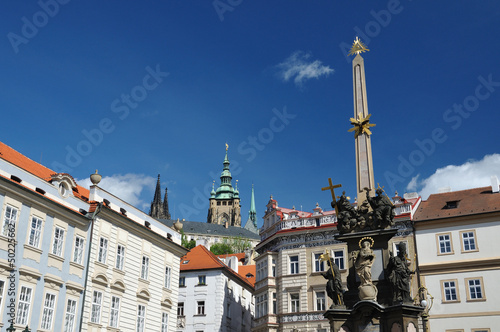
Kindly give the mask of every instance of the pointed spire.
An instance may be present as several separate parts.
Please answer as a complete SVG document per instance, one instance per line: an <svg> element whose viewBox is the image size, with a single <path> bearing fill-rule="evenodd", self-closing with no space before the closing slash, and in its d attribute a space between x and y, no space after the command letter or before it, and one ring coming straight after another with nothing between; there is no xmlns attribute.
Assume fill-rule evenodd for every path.
<svg viewBox="0 0 500 332"><path fill-rule="evenodd" d="M171 219L171 216L169 212L168 197L168 190L166 186L165 191L165 193L163 203L163 215L165 219Z"/></svg>
<svg viewBox="0 0 500 332"><path fill-rule="evenodd" d="M256 214L257 214L255 207L254 187L252 183L252 188L250 206L249 216L244 228L258 234L259 230L258 229L257 222L257 218Z"/></svg>
<svg viewBox="0 0 500 332"><path fill-rule="evenodd" d="M221 183L219 187L216 192L216 198L223 198L228 199L233 198L234 192L231 182L232 178L229 167L230 163L228 157L228 145L226 142L226 150L225 157L223 163L223 170L220 177Z"/></svg>
<svg viewBox="0 0 500 332"><path fill-rule="evenodd" d="M151 203L149 215L154 218L159 218L162 213L163 208L162 205L161 193L160 182L160 174L158 174L158 176L156 188L153 200Z"/></svg>

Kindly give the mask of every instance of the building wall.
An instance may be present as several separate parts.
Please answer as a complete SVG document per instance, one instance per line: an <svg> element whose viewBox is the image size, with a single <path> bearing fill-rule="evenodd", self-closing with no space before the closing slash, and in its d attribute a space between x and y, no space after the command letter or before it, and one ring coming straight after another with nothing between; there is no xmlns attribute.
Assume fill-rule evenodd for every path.
<svg viewBox="0 0 500 332"><path fill-rule="evenodd" d="M475 329L484 329L488 331L495 331L500 324L500 299L497 295L500 291L498 282L500 267L500 259L498 255L497 235L500 230L500 217L469 216L471 217L454 218L449 220L435 220L416 224L416 238L422 283L434 298L432 307L430 311L430 331L475 331ZM476 246L475 250L465 251L462 236L463 232L473 232ZM482 295L479 299L471 298L470 288L468 284L468 280L480 280ZM440 253L439 246L439 235L448 235L451 242L451 253ZM451 281L456 293L456 300L451 300L446 296L445 291L446 286L450 286Z"/></svg>
<svg viewBox="0 0 500 332"><path fill-rule="evenodd" d="M82 294L85 282L88 242L89 220L79 213L65 207L56 201L67 202L69 206L87 209L87 205L71 195L65 198L59 195L58 187L10 165L2 160L0 162L1 175L10 177L12 173L23 180L20 185L4 178L0 178L0 202L1 216L0 225L3 230L7 206L16 208L18 212L15 224L15 234L0 234L0 281L4 282L0 306L0 328L8 327L10 318L7 303L14 300L14 312L19 315L19 300L23 286L31 289L28 314L25 321L14 326L19 330L27 325L33 330L41 329L42 318L47 294L53 294L52 317L43 331L62 331L65 322L68 299L75 301L74 331L78 331L83 298ZM84 241L85 245L80 262L74 263L74 253L75 239L78 234ZM54 233L56 226L64 231L60 253L53 254ZM30 242L31 227L34 216L41 221L38 243ZM9 238L15 238L16 242L15 251L9 255ZM45 191L44 195L33 191L37 187ZM14 266L9 265L9 258L14 260ZM12 293L8 286L14 286ZM12 266L16 271L11 275Z"/></svg>

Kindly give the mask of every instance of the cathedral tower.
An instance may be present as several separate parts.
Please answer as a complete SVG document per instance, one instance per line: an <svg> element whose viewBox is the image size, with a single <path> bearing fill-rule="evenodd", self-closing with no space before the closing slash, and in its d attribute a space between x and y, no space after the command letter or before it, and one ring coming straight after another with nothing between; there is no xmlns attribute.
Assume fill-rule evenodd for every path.
<svg viewBox="0 0 500 332"><path fill-rule="evenodd" d="M210 203L207 219L207 223L235 226L241 227L241 219L239 191L238 191L236 182L236 188L233 188L231 183L232 177L229 168L230 163L228 159L228 146L226 143L226 151L225 158L223 162L223 170L220 177L220 185L217 190L213 187L211 192Z"/></svg>
<svg viewBox="0 0 500 332"><path fill-rule="evenodd" d="M169 212L167 188L165 188L165 194L163 202L161 196L160 176L158 173L158 178L155 192L153 200L151 204L149 215L156 219L171 219L171 216Z"/></svg>

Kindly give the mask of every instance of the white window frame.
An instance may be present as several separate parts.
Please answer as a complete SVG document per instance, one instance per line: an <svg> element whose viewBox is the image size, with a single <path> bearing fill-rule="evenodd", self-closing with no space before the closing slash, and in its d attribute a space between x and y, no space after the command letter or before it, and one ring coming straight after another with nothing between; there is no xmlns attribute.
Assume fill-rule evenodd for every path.
<svg viewBox="0 0 500 332"><path fill-rule="evenodd" d="M289 262L290 274L299 274L299 255L290 255L289 258ZM295 259L296 257L296 261Z"/></svg>
<svg viewBox="0 0 500 332"><path fill-rule="evenodd" d="M272 277L276 277L276 260L277 259L273 258L271 260L271 267L272 273Z"/></svg>
<svg viewBox="0 0 500 332"><path fill-rule="evenodd" d="M28 243L31 247L39 248L41 236L41 233L43 221L42 219L32 215L32 219L30 225L30 229Z"/></svg>
<svg viewBox="0 0 500 332"><path fill-rule="evenodd" d="M290 311L288 312L293 313L300 312L300 293L292 292L294 293L290 293Z"/></svg>
<svg viewBox="0 0 500 332"><path fill-rule="evenodd" d="M164 287L168 289L170 289L171 285L171 268L170 266L166 266L165 269L165 274Z"/></svg>
<svg viewBox="0 0 500 332"><path fill-rule="evenodd" d="M77 235L75 238L74 249L73 258L73 262L82 265L83 261L84 252L85 246L85 238Z"/></svg>
<svg viewBox="0 0 500 332"><path fill-rule="evenodd" d="M100 237L99 243L99 247L97 261L101 263L106 264L107 258L108 243L108 239L104 237Z"/></svg>
<svg viewBox="0 0 500 332"><path fill-rule="evenodd" d="M146 306L144 305L139 304L137 308L137 319L136 332L144 332L145 328L146 310Z"/></svg>
<svg viewBox="0 0 500 332"><path fill-rule="evenodd" d="M461 231L460 234L461 244L461 248L463 253L473 252L477 252L478 250L477 242L476 237L477 239L475 230L468 230L466 231Z"/></svg>
<svg viewBox="0 0 500 332"><path fill-rule="evenodd" d="M0 280L0 313L2 312L3 304L4 295L4 291L6 283L4 280Z"/></svg>
<svg viewBox="0 0 500 332"><path fill-rule="evenodd" d="M186 287L185 278L184 276L180 276L179 279L179 287Z"/></svg>
<svg viewBox="0 0 500 332"><path fill-rule="evenodd" d="M185 305L184 307L184 302L179 302L177 308L177 316L184 316L184 311Z"/></svg>
<svg viewBox="0 0 500 332"><path fill-rule="evenodd" d="M64 332L72 332L74 331L76 316L77 301L73 299L68 299L66 304L65 321L64 328Z"/></svg>
<svg viewBox="0 0 500 332"><path fill-rule="evenodd" d="M149 257L145 255L142 256L141 271L141 279L148 280L149 268Z"/></svg>
<svg viewBox="0 0 500 332"><path fill-rule="evenodd" d="M332 256L334 263L338 266L340 270L345 270L345 253L344 249L335 249L337 250L332 250ZM336 255L339 253L341 253L341 255Z"/></svg>
<svg viewBox="0 0 500 332"><path fill-rule="evenodd" d="M162 314L161 332L168 332L168 313L164 312Z"/></svg>
<svg viewBox="0 0 500 332"><path fill-rule="evenodd" d="M452 279L454 280L443 280L441 281L442 293L443 297L442 299L443 303L459 302L458 283L456 279Z"/></svg>
<svg viewBox="0 0 500 332"><path fill-rule="evenodd" d="M318 311L325 311L326 309L327 300L326 299L326 292L324 291L316 291L314 292L315 300L315 310Z"/></svg>
<svg viewBox="0 0 500 332"><path fill-rule="evenodd" d="M45 295L43 305L43 309L41 323L40 327L44 330L50 330L52 329L52 325L54 314L56 299L56 295L48 292Z"/></svg>
<svg viewBox="0 0 500 332"><path fill-rule="evenodd" d="M123 270L125 255L125 246L120 244L117 245L116 257L115 268L119 270Z"/></svg>
<svg viewBox="0 0 500 332"><path fill-rule="evenodd" d="M272 302L273 300L272 304L273 308L272 306L272 314L276 315L277 313L277 294L278 293L274 292L272 294Z"/></svg>
<svg viewBox="0 0 500 332"><path fill-rule="evenodd" d="M91 323L99 324L101 319L102 300L103 294L102 292L95 290L94 289L92 297L91 312L91 320L90 318Z"/></svg>
<svg viewBox="0 0 500 332"><path fill-rule="evenodd" d="M28 324L30 314L31 300L33 293L33 289L30 287L22 285L20 290L18 304L18 308L16 314L17 318L15 323L23 326Z"/></svg>
<svg viewBox="0 0 500 332"><path fill-rule="evenodd" d="M439 234L436 234L437 245L438 249L438 255L444 255L453 254L453 248L452 237L451 233L443 233Z"/></svg>
<svg viewBox="0 0 500 332"><path fill-rule="evenodd" d="M473 277L469 278L465 278L465 284L467 291L467 301L485 301L486 299L484 287L483 282L483 278L481 277ZM478 296L478 291L480 296L479 298ZM472 281L475 284L471 284Z"/></svg>
<svg viewBox="0 0 500 332"><path fill-rule="evenodd" d="M18 213L19 211L17 208L10 205L6 205L4 212L4 215L2 229L2 235L7 236L8 236L9 231L9 225L13 224L15 226L17 222Z"/></svg>
<svg viewBox="0 0 500 332"><path fill-rule="evenodd" d="M206 285L206 275L198 275L198 285Z"/></svg>
<svg viewBox="0 0 500 332"><path fill-rule="evenodd" d="M313 268L314 268L313 272L324 272L325 270L325 262L320 259L320 256L323 254L320 252L314 252L312 253L313 263L314 261Z"/></svg>
<svg viewBox="0 0 500 332"><path fill-rule="evenodd" d="M57 256L62 257L64 252L63 248L64 244L64 239L65 231L62 227L56 226L54 230L54 235L52 249L51 253Z"/></svg>
<svg viewBox="0 0 500 332"><path fill-rule="evenodd" d="M120 309L121 299L118 297L113 295L111 296L110 305L110 311L109 326L116 328L118 328L119 324Z"/></svg>
<svg viewBox="0 0 500 332"><path fill-rule="evenodd" d="M205 301L197 301L197 315L205 315Z"/></svg>

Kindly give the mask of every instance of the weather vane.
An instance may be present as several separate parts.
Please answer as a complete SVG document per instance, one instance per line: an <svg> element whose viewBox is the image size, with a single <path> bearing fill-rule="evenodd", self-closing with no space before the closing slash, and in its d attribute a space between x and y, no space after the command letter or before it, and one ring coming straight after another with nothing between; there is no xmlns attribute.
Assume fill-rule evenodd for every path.
<svg viewBox="0 0 500 332"><path fill-rule="evenodd" d="M348 56L356 54L358 54L369 51L369 50L362 42L357 36L348 54Z"/></svg>
<svg viewBox="0 0 500 332"><path fill-rule="evenodd" d="M226 149L227 152L228 150L228 143L225 143Z"/></svg>

